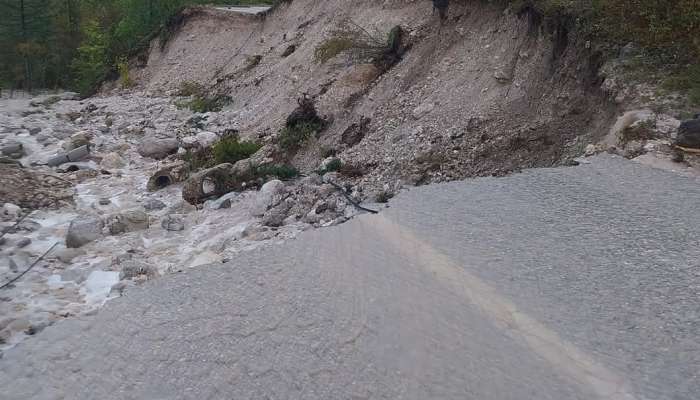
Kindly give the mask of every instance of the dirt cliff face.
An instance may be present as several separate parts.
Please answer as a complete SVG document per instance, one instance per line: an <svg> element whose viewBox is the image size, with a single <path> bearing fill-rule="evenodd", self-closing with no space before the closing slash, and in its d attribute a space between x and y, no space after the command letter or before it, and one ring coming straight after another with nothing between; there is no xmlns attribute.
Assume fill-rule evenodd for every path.
<svg viewBox="0 0 700 400"><path fill-rule="evenodd" d="M234 124L244 135L273 141L303 92L315 98L318 111L333 123L295 155L292 161L304 170L315 169L326 155L334 153L363 172L360 183L371 188L417 184L475 176L505 173L522 168L556 165L582 153L587 144L596 141L608 131L615 109L601 90L598 69L602 60L572 31L563 24L544 24L532 12L501 8L472 1L456 1L451 3L449 17L442 25L428 1L330 1L296 0L278 7L265 16L243 16L219 10L205 9L192 13L164 47L154 44L146 67L140 73L140 83L152 91L176 90L183 81L199 82L223 90L233 98ZM348 19L372 32L387 34L396 25L403 26L409 49L398 64L382 75L372 64L362 64L341 54L323 64L314 62L314 51L343 21Z"/></svg>

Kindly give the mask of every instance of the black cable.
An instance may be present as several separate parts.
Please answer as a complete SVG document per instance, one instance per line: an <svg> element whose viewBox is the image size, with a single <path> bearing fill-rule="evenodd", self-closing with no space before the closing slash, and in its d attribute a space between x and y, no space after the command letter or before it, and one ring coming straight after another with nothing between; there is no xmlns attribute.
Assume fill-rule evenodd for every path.
<svg viewBox="0 0 700 400"><path fill-rule="evenodd" d="M323 180L324 182L329 184L331 185L343 194L344 197L355 207L360 210L372 213L373 214L377 214L380 212L379 211L371 209L364 207L361 205L356 201L350 197L344 189L339 185L331 181L327 180Z"/></svg>
<svg viewBox="0 0 700 400"><path fill-rule="evenodd" d="M33 268L47 255L58 245L58 241L52 245L52 246L24 271L19 275L7 282L1 286L0 285L0 290L4 289L12 284L17 281L27 273Z"/></svg>

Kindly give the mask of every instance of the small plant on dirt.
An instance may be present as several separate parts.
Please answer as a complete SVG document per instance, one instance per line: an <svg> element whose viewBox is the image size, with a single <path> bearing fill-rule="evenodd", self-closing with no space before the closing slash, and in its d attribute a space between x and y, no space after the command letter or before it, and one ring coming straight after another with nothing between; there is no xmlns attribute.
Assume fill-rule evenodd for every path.
<svg viewBox="0 0 700 400"><path fill-rule="evenodd" d="M700 105L700 65L694 65L666 79L663 83L663 89L678 91L688 94L689 101L695 106Z"/></svg>
<svg viewBox="0 0 700 400"><path fill-rule="evenodd" d="M387 40L385 34L378 32L371 33L366 29L350 20L344 20L339 27L331 33L331 37L322 43L315 49L314 56L315 61L322 64L342 53L347 53L353 61L361 63L368 62L373 63L382 70L386 71L399 61L404 49L402 48L403 30L397 25L389 32Z"/></svg>
<svg viewBox="0 0 700 400"><path fill-rule="evenodd" d="M120 83L122 88L126 88L133 87L135 84L133 80L131 79L130 74L129 66L126 57L121 57L117 60L116 67L120 77Z"/></svg>
<svg viewBox="0 0 700 400"><path fill-rule="evenodd" d="M212 147L212 153L217 164L225 163L229 163L233 164L241 160L247 159L258 151L263 146L251 141L240 141L234 137L230 137L228 138L223 138Z"/></svg>
<svg viewBox="0 0 700 400"><path fill-rule="evenodd" d="M317 171L316 171L319 175L323 175L330 172L336 172L341 170L342 166L342 161L338 158L334 158L328 162L325 167Z"/></svg>
<svg viewBox="0 0 700 400"><path fill-rule="evenodd" d="M294 151L299 149L307 141L323 129L323 125L321 123L307 122L301 122L289 127L285 127L280 132L279 139L279 144L281 148L287 151Z"/></svg>
<svg viewBox="0 0 700 400"><path fill-rule="evenodd" d="M253 69L257 66L259 65L262 60L263 56L259 55L255 55L253 56L247 57L246 62L246 64L244 68L244 71L249 71Z"/></svg>
<svg viewBox="0 0 700 400"><path fill-rule="evenodd" d="M392 197L393 199L393 194L385 190L383 190L378 193L377 194L375 200L379 203L388 203L388 202Z"/></svg>
<svg viewBox="0 0 700 400"><path fill-rule="evenodd" d="M270 177L274 177L282 180L286 180L295 178L299 175L299 171L295 168L291 166L287 165L280 165L275 164L269 165L259 166L255 168L255 174L257 177L265 179Z"/></svg>
<svg viewBox="0 0 700 400"><path fill-rule="evenodd" d="M175 103L178 108L187 108L197 113L216 112L221 111L224 107L232 102L232 99L228 96L223 95L205 96L196 95L191 100L181 101Z"/></svg>
<svg viewBox="0 0 700 400"><path fill-rule="evenodd" d="M193 96L203 96L205 92L204 86L196 82L188 81L183 81L180 85L179 89L177 93L178 96L186 97Z"/></svg>

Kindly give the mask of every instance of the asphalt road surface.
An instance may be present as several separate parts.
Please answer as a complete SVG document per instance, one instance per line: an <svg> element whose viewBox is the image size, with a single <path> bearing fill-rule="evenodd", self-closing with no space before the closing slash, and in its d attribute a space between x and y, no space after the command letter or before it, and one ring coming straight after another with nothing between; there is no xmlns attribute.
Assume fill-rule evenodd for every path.
<svg viewBox="0 0 700 400"><path fill-rule="evenodd" d="M504 178L489 178L417 188L401 194L382 214L361 216L341 226L306 232L296 240L264 251L245 253L229 264L206 267L154 280L109 303L98 315L63 321L7 352L0 362L0 398L5 399L465 399L491 400L600 399L696 400L700 391L700 207L699 181L605 155L579 167L532 170Z"/></svg>

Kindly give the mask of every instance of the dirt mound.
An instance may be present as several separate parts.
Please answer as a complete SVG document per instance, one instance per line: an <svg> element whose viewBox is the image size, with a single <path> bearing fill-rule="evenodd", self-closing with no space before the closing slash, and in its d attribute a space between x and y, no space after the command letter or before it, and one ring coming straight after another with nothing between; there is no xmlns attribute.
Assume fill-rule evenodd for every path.
<svg viewBox="0 0 700 400"><path fill-rule="evenodd" d="M191 14L163 48L155 42L146 68L140 72L140 82L151 91L174 91L184 82L198 82L225 91L234 101L228 107L235 117L231 122L243 135L273 141L304 92L314 98L319 113L331 123L318 138L314 136L293 159L295 164L305 170L315 169L328 154L336 154L345 163L360 166L366 173L358 182L373 190L387 185L417 184L483 175L499 174L522 168L556 165L584 152L585 146L606 134L616 110L601 90L598 69L602 59L565 24L546 24L529 10L508 9L473 1L454 1L447 20L441 24L429 1L333 1L297 0L282 5L264 16L247 16L208 8ZM391 27L402 26L407 48L400 61L385 73L375 66L341 54L322 64L314 61L314 52L346 20L375 35L389 35ZM360 140L343 140L343 133L365 120Z"/></svg>
<svg viewBox="0 0 700 400"><path fill-rule="evenodd" d="M0 198L2 202L8 202L19 206L23 208L33 210L43 208L57 208L72 203L73 191L70 183L60 178L58 178L50 174L46 174L12 165L0 164Z"/></svg>

